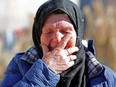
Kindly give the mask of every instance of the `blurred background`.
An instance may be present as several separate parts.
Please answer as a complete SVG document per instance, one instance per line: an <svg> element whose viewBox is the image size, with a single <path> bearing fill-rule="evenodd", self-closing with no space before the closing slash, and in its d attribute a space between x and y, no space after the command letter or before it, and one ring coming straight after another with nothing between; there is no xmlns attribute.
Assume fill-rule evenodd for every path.
<svg viewBox="0 0 116 87"><path fill-rule="evenodd" d="M32 31L33 20L36 12L39 6L47 0L0 0L0 80L3 76L3 74L10 60L14 57L16 53L25 51L33 45L31 33ZM114 70L115 72L116 70L116 28L115 30L116 26L116 0L71 0L75 3L81 8L85 15L86 20L85 23L86 24L85 29L86 27L85 38L83 38L87 40L90 39L94 39L97 56L98 60L103 64L108 66Z"/></svg>

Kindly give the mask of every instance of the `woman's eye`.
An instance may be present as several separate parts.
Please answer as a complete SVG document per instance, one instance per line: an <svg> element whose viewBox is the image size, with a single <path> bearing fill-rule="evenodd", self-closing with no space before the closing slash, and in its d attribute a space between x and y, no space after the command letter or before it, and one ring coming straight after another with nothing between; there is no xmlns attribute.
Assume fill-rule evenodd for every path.
<svg viewBox="0 0 116 87"><path fill-rule="evenodd" d="M52 34L52 31L46 31L48 32L44 32L44 34Z"/></svg>
<svg viewBox="0 0 116 87"><path fill-rule="evenodd" d="M66 34L67 33L71 33L68 31L61 31L61 33Z"/></svg>

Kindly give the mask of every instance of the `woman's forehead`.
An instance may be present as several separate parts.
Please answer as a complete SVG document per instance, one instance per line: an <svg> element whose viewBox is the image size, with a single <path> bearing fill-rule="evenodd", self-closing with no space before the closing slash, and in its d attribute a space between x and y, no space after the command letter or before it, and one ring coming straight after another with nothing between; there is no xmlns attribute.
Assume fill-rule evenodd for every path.
<svg viewBox="0 0 116 87"><path fill-rule="evenodd" d="M71 23L71 22L67 14L52 14L48 16L45 21L44 24L46 23L53 22L62 21L66 21Z"/></svg>

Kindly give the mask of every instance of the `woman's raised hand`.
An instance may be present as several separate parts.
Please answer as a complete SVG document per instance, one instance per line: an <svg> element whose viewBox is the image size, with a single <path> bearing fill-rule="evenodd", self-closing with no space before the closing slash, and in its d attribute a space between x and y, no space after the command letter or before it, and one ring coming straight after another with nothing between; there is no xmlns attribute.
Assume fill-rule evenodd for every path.
<svg viewBox="0 0 116 87"><path fill-rule="evenodd" d="M77 58L76 55L72 54L78 51L79 50L78 47L75 47L65 48L67 44L71 37L68 33L67 35L65 35L57 46L57 47L53 49L55 50L50 51L48 47L46 45L42 44L43 54L43 58L42 59L45 64L52 70L57 74L61 73L69 68L74 65L74 60Z"/></svg>

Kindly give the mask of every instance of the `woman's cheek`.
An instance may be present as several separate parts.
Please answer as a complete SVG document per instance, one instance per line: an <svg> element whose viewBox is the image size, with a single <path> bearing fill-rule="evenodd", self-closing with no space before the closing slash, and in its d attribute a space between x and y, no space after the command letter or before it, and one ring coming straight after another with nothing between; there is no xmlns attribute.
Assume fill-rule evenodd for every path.
<svg viewBox="0 0 116 87"><path fill-rule="evenodd" d="M41 44L46 44L44 45L48 46L50 42L50 37L49 37L46 35L41 35Z"/></svg>
<svg viewBox="0 0 116 87"><path fill-rule="evenodd" d="M71 37L67 44L67 46L68 48L73 47L75 47L76 42L76 38Z"/></svg>
<svg viewBox="0 0 116 87"><path fill-rule="evenodd" d="M72 41L73 40L69 40L69 43L68 41L67 46L68 48L73 47L75 46Z"/></svg>

